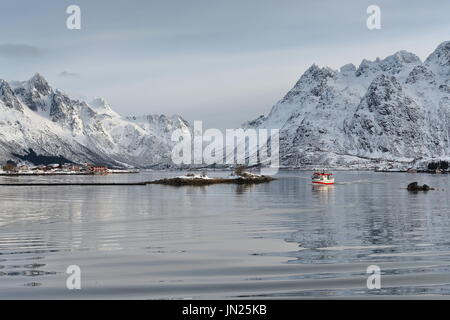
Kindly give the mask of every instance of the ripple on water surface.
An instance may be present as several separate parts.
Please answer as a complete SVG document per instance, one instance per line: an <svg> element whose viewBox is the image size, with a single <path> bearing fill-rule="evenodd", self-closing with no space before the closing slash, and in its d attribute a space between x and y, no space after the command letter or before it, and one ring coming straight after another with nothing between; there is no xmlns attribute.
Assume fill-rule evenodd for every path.
<svg viewBox="0 0 450 320"><path fill-rule="evenodd" d="M216 298L287 297L292 298L361 296L371 298L382 296L399 296L403 297L445 295L450 293L450 233L448 175L414 175L414 179L436 187L436 192L409 194L404 188L411 179L411 175L399 173L336 172L337 185L316 187L309 184L310 172L282 171L275 182L252 186L218 185L201 187L139 186L79 187L8 187L0 189L0 298ZM60 181L102 181L115 182L151 180L174 175L170 172L144 172L139 174L98 177L51 177ZM69 265L79 265L82 271L82 290L74 292L66 289L66 270ZM366 268L376 264L382 269L382 290L368 290ZM45 181L46 177L0 177L2 182ZM211 176L224 173L211 171Z"/></svg>

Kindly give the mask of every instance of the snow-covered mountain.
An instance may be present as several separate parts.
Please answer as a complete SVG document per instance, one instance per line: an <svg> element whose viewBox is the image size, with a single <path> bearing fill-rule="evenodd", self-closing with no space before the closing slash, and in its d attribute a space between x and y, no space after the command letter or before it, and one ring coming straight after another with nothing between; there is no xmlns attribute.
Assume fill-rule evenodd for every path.
<svg viewBox="0 0 450 320"><path fill-rule="evenodd" d="M100 163L117 166L151 167L155 165L170 164L170 159L173 143L170 138L173 130L180 129L187 132L191 131L189 124L179 116L167 117L163 115L154 115L136 118L126 118L113 111L108 103L103 99L96 99L90 103L72 99L59 90L54 90L41 75L36 74L29 81L9 83L0 79L0 161L4 162L9 159L16 159L27 155L30 149L38 155L60 157L78 163Z"/></svg>
<svg viewBox="0 0 450 320"><path fill-rule="evenodd" d="M389 162L398 164L415 165L432 158L450 159L450 41L442 43L423 63L415 54L404 51L373 61L363 60L359 66L348 64L338 70L312 65L301 77L295 85L272 109L269 114L246 123L244 127L280 129L280 157L282 165L291 166L317 165L338 166L366 166ZM96 99L89 103L71 98L59 90L53 89L41 75L36 74L30 80L22 82L7 82L0 79L0 161L25 158L30 151L38 155L58 157L79 163L103 163L113 166L149 167L171 165L172 133L176 128L192 134L192 128L179 116L152 115L123 117L114 111L104 99Z"/></svg>
<svg viewBox="0 0 450 320"><path fill-rule="evenodd" d="M261 128L280 128L280 155L282 164L289 166L298 166L307 164L336 166L361 165L390 161L398 163L418 162L431 158L450 158L450 41L442 43L423 63L414 53L401 51L385 58L373 61L363 60L358 67L348 64L338 70L312 65L289 92L272 109L269 114L246 123L244 127Z"/></svg>

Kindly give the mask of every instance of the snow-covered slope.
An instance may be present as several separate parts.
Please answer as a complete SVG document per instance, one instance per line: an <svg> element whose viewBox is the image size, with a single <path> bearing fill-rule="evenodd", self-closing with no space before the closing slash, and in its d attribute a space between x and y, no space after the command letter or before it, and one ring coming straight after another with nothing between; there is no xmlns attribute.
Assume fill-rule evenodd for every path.
<svg viewBox="0 0 450 320"><path fill-rule="evenodd" d="M39 155L50 156L61 156L71 161L81 163L85 162L102 163L114 166L150 167L156 165L170 164L170 154L172 149L171 134L174 129L191 130L189 124L179 116L175 116L168 118L164 116L150 116L139 118L126 118L113 111L107 102L103 99L96 99L90 103L72 99L61 91L52 89L44 78L37 73L29 81L9 83L0 79L0 162L15 158L15 154L24 155L30 148Z"/></svg>
<svg viewBox="0 0 450 320"><path fill-rule="evenodd" d="M346 166L352 164L366 165L371 162L393 161L399 163L412 162L430 158L450 158L450 41L442 43L423 63L416 55L405 51L401 51L383 59L373 61L363 60L358 68L349 63L338 70L312 65L283 99L275 105L267 116L262 116L244 125L245 127L262 128L280 128L280 156L283 165L295 166L308 164Z"/></svg>

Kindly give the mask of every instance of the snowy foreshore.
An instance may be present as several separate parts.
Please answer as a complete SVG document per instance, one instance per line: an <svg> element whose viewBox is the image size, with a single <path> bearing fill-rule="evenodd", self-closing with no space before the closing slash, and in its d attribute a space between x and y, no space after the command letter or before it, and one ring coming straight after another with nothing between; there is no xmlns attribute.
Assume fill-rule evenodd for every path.
<svg viewBox="0 0 450 320"><path fill-rule="evenodd" d="M9 172L2 170L0 170L0 176L44 176L67 175L71 175L75 176L84 175L95 175L99 173L92 172L88 172L66 171L46 171L48 172L41 171L37 171ZM139 171L137 170L127 170L111 169L102 174L124 174L139 173Z"/></svg>

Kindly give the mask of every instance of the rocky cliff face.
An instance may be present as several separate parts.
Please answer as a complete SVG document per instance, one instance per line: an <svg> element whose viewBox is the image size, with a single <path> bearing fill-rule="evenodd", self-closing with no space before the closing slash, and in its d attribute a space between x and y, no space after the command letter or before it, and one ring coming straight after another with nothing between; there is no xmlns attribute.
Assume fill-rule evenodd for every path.
<svg viewBox="0 0 450 320"><path fill-rule="evenodd" d="M0 160L14 159L14 154L24 155L30 148L39 155L60 156L75 162L85 162L102 163L115 166L151 167L155 165L170 164L170 154L173 144L170 139L172 132L176 129L187 131L191 130L188 123L179 116L167 117L158 115L135 118L125 118L114 112L104 99L97 99L89 103L72 99L61 91L53 89L41 75L37 74L29 80L22 82L7 82L0 79Z"/></svg>
<svg viewBox="0 0 450 320"><path fill-rule="evenodd" d="M280 128L280 152L282 164L289 166L298 166L307 164L344 166L352 164L361 165L386 161L402 163L418 161L435 157L450 158L449 132L450 125L450 41L442 43L423 63L415 54L404 51L398 52L386 58L373 61L363 60L358 68L349 63L338 70L312 65L302 76L292 89L274 106L269 114L245 124L246 127L261 128Z"/></svg>

